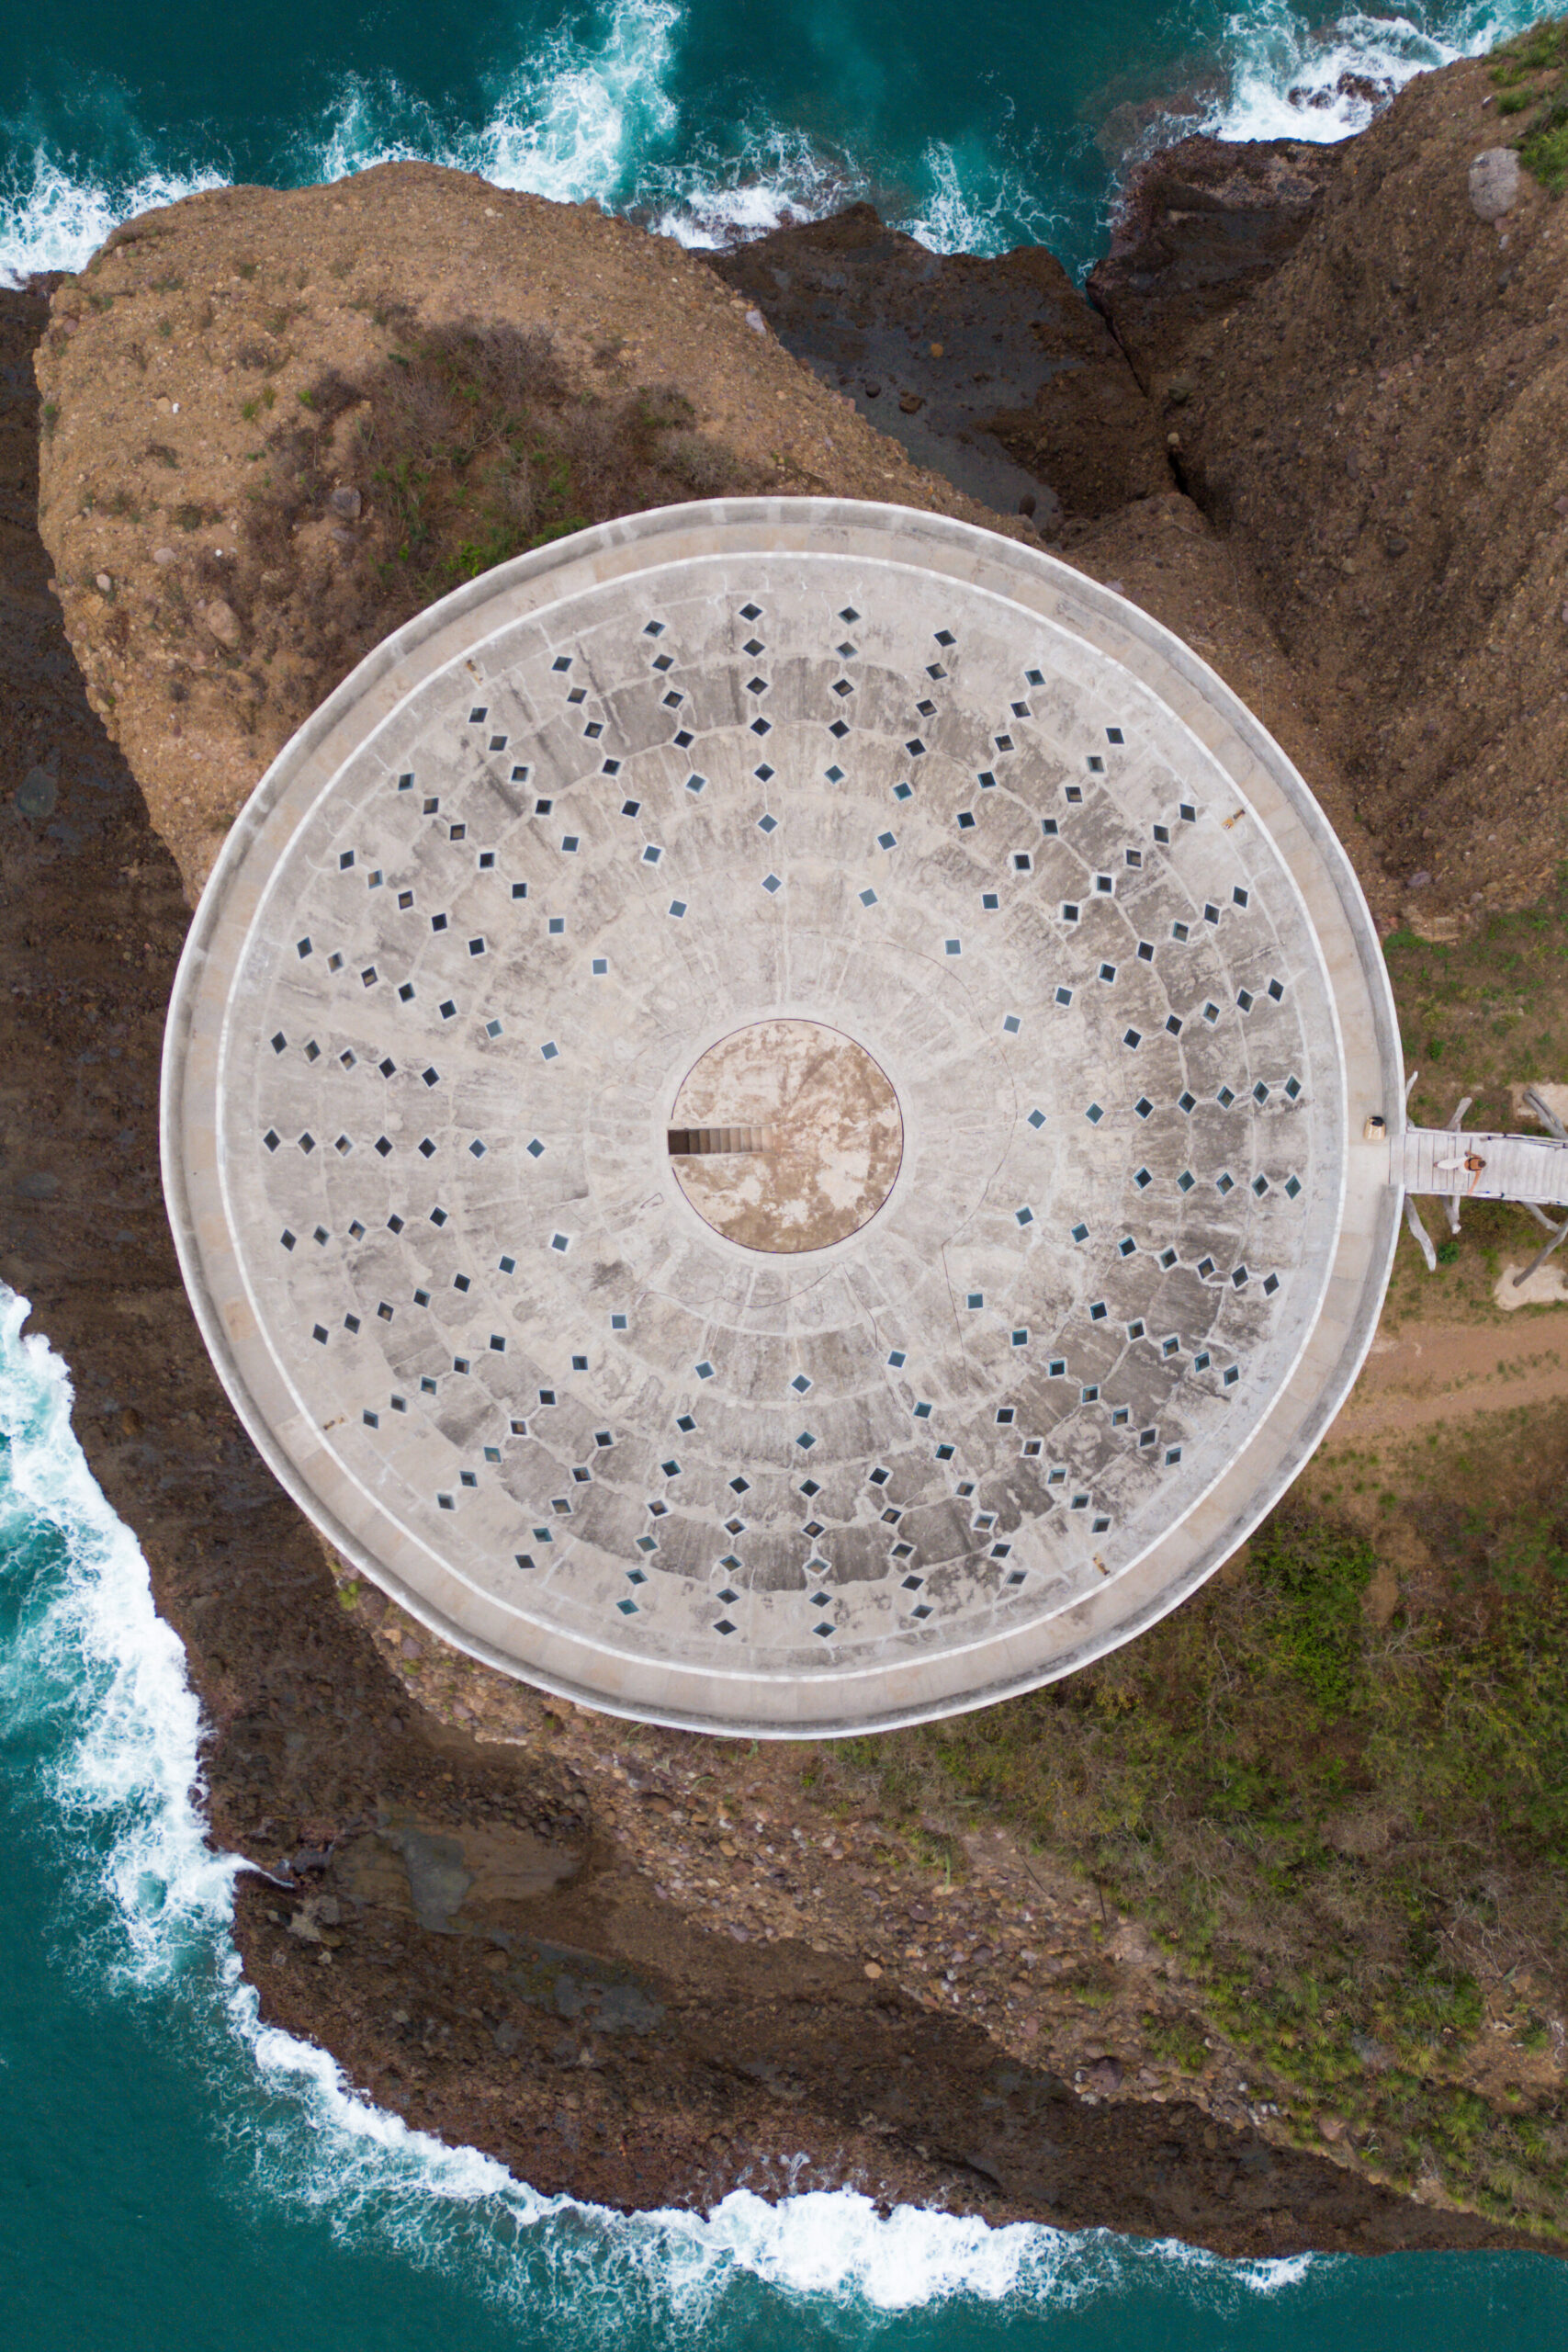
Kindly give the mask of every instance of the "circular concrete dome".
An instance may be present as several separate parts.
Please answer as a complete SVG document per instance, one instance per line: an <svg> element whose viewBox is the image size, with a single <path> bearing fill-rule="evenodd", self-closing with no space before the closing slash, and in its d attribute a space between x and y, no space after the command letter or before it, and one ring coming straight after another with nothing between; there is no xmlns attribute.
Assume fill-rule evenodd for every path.
<svg viewBox="0 0 1568 2352"><path fill-rule="evenodd" d="M1369 1346L1396 1238L1398 1199L1363 1122L1400 1106L1398 1034L1377 940L1348 862L1295 770L1215 674L1139 610L1046 555L943 518L890 508L794 499L668 509L595 529L483 575L387 639L286 747L233 829L198 910L175 991L164 1063L164 1177L186 1281L217 1367L269 1464L342 1555L446 1639L524 1679L609 1711L721 1732L812 1736L892 1725L985 1702L1068 1671L1152 1624L1222 1562L1281 1492L1322 1434Z"/></svg>

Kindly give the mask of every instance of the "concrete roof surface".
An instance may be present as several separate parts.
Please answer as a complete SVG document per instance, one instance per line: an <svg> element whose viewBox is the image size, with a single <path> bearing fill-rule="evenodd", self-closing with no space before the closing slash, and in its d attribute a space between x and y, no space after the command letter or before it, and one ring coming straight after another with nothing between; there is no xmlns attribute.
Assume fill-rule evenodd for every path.
<svg viewBox="0 0 1568 2352"><path fill-rule="evenodd" d="M341 1552L446 1637L518 1675L609 1710L716 1730L811 1736L939 1715L1066 1672L1157 1619L1235 1549L1315 1444L1370 1344L1398 1226L1388 1149L1360 1141L1369 1113L1403 1134L1398 1039L1379 945L1348 863L1295 770L1217 677L1145 615L1052 559L945 518L829 501L725 501L609 524L481 576L386 641L284 750L236 826L198 910L171 1011L164 1082L165 1181L187 1281L220 1374L272 1466Z"/></svg>

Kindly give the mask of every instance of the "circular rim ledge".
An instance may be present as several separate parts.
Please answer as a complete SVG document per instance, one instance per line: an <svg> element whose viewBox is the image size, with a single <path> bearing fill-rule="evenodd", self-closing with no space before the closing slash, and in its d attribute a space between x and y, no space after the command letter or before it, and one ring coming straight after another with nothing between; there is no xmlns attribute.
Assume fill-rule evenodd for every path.
<svg viewBox="0 0 1568 2352"><path fill-rule="evenodd" d="M1357 1377L1375 1333L1399 1231L1400 1193L1388 1183L1390 1148L1404 1125L1403 1060L1393 994L1373 921L1348 856L1298 770L1218 673L1144 610L1047 553L939 514L844 499L728 499L659 509L597 526L485 572L416 616L369 652L279 752L231 829L196 910L170 996L161 1079L161 1156L165 1198L183 1277L204 1341L231 1401L271 1472L335 1552L440 1639L504 1674L597 1712L728 1737L818 1738L863 1735L969 1712L1057 1680L1147 1630L1189 1597L1246 1541L1314 1452ZM243 1295L231 1237L192 1199L186 1133L216 1152L211 1118L203 1116L201 1061L214 1083L225 974L219 944L236 920L230 887L261 831L301 777L319 777L353 747L349 724L373 694L382 714L472 646L468 617L499 595L536 611L571 593L715 550L716 538L750 553L892 556L996 592L1079 635L1156 690L1161 672L1188 687L1186 718L1261 819L1303 898L1325 964L1342 1049L1347 1141L1337 1236L1319 1315L1288 1381L1206 1496L1115 1583L1050 1621L1072 1631L1047 1660L1007 1655L1024 1646L1015 1635L993 1634L907 1661L772 1679L649 1665L662 1690L656 1701L619 1654L594 1652L601 1667L621 1668L621 1689L505 1652L463 1625L388 1566L319 1498L260 1406L246 1361L265 1341L243 1313L226 1324L217 1299ZM773 1708L718 1714L711 1701L729 1681L764 1684ZM1387 1121L1385 1141L1360 1140L1371 1113ZM987 1647L997 1654L965 1683L964 1663Z"/></svg>

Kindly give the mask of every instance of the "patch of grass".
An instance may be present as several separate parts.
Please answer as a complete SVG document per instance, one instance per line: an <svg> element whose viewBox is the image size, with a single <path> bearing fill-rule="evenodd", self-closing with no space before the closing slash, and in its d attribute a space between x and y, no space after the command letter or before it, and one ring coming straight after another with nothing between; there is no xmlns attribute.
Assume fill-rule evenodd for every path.
<svg viewBox="0 0 1568 2352"><path fill-rule="evenodd" d="M928 1817L953 1800L973 1800L1110 1888L1181 1957L1203 2024L1160 2024L1150 2047L1197 2072L1204 2024L1244 2052L1249 2079L1307 2133L1324 2105L1342 2113L1379 2166L1407 2181L1429 2160L1455 2196L1562 2230L1568 2185L1568 2123L1554 2095L1522 2091L1497 2104L1463 2079L1492 2005L1522 2038L1537 2011L1508 1989L1507 1966L1547 1966L1559 2002L1568 1922L1568 1540L1555 1462L1544 1501L1510 1510L1488 1488L1483 1459L1435 1458L1424 1525L1442 1581L1377 1625L1365 1606L1380 1545L1349 1523L1292 1503L1254 1539L1243 1571L1217 1578L1151 1633L1086 1671L1010 1705L856 1747L890 1818Z"/></svg>
<svg viewBox="0 0 1568 2352"><path fill-rule="evenodd" d="M1190 2018L1149 2014L1142 2019L1145 2045L1155 2056L1193 2076L1201 2075L1208 2055L1202 2033Z"/></svg>
<svg viewBox="0 0 1568 2352"><path fill-rule="evenodd" d="M1510 117L1538 107L1539 110L1517 144L1521 164L1553 198L1561 197L1568 187L1568 91L1563 85L1563 69L1568 66L1568 22L1544 18L1527 31L1500 45L1493 53L1492 81L1503 94L1498 102L1498 113ZM1549 84L1540 78L1548 74L1557 77Z"/></svg>
<svg viewBox="0 0 1568 2352"><path fill-rule="evenodd" d="M1521 163L1553 198L1560 198L1568 187L1568 95L1558 95L1545 107L1518 146Z"/></svg>
<svg viewBox="0 0 1568 2352"><path fill-rule="evenodd" d="M1490 79L1500 88L1511 87L1524 78L1560 67L1564 61L1564 42L1568 36L1568 25L1548 17L1498 44L1492 52L1494 60Z"/></svg>

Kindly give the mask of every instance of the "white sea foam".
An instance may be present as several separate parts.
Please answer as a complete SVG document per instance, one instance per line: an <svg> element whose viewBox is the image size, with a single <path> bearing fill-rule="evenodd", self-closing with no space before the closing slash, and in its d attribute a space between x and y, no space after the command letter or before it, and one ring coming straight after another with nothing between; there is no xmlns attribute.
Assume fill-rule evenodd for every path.
<svg viewBox="0 0 1568 2352"><path fill-rule="evenodd" d="M131 1532L116 1517L93 1478L70 1426L72 1392L64 1365L37 1333L20 1337L28 1305L0 1286L0 1431L9 1442L0 1486L0 1555L15 1553L46 1529L63 1545L70 1567L44 1609L27 1622L24 1641L3 1663L7 1713L17 1721L49 1712L70 1723L71 1736L51 1766L51 1795L69 1815L114 1819L116 1833L107 1869L123 1947L111 1962L143 1982L154 1982L180 1965L196 1937L228 1917L232 1864L207 1846L197 1808L199 1709L186 1677L183 1646L153 1606L145 1562Z"/></svg>
<svg viewBox="0 0 1568 2352"><path fill-rule="evenodd" d="M900 2313L955 2296L996 2303L1025 2289L1040 2295L1060 2278L1062 2302L1077 2299L1083 2287L1067 2279L1072 2241L1058 2233L1025 2224L994 2228L976 2219L903 2206L883 2215L866 2197L842 2191L805 2193L775 2204L745 2190L732 2193L706 2217L665 2212L656 2217L672 2237L685 2242L705 2266L726 2261L793 2292L852 2299L876 2312Z"/></svg>
<svg viewBox="0 0 1568 2352"><path fill-rule="evenodd" d="M1162 2282L1198 2289L1206 2310L1301 2283L1303 2262L1225 2265L1184 2246L1147 2247L1097 2233L1077 2236L903 2206L887 2214L853 2192L815 2192L772 2202L743 2189L705 2215L665 2211L627 2216L536 2192L479 2150L447 2146L356 2093L327 2053L262 2022L230 1934L236 1858L211 1851L200 1811L199 1714L178 1638L155 1612L144 1557L93 1479L70 1424L72 1393L66 1367L39 1335L21 1336L28 1304L0 1287L0 1568L26 1586L18 1637L0 1657L0 1698L12 1723L30 1722L62 1820L68 1871L94 1871L112 1920L85 1958L123 1987L185 2007L207 2033L214 2092L228 2101L228 2143L249 2141L258 2188L290 2207L316 2210L342 2239L374 2237L414 2264L457 2266L480 2293L536 2315L560 2299L626 2312L631 2302L690 2335L739 2280L886 2318L952 2300L1063 2311L1090 2296ZM99 1834L72 1840L73 1825Z"/></svg>
<svg viewBox="0 0 1568 2352"><path fill-rule="evenodd" d="M185 174L151 169L118 184L74 176L40 147L8 187L0 187L0 286L16 287L36 273L79 270L120 221L197 191L228 184L226 175L216 169L195 169Z"/></svg>
<svg viewBox="0 0 1568 2352"><path fill-rule="evenodd" d="M679 118L666 87L681 15L677 0L614 0L597 33L584 39L565 25L553 32L493 90L488 119L468 130L441 125L426 108L412 104L395 82L351 78L328 113L325 130L297 140L290 159L301 181L333 181L387 161L417 159L474 172L500 187L536 194L564 203L623 198L644 165L656 163Z"/></svg>
<svg viewBox="0 0 1568 2352"><path fill-rule="evenodd" d="M870 181L852 156L818 146L807 135L766 127L739 135L732 153L705 152L677 163L656 164L639 172L637 196L654 232L672 237L689 248L709 250L742 243L780 227L823 217L871 196Z"/></svg>
<svg viewBox="0 0 1568 2352"><path fill-rule="evenodd" d="M1308 21L1284 0L1258 0L1228 17L1220 44L1225 72L1223 90L1203 115L1200 127L1215 137L1235 141L1291 137L1328 143L1364 129L1393 96L1415 76L1484 51L1539 15L1539 0L1462 0L1459 7L1382 15L1353 8L1336 17Z"/></svg>
<svg viewBox="0 0 1568 2352"><path fill-rule="evenodd" d="M616 0L600 43L582 51L564 31L545 52L518 70L491 121L478 137L476 169L502 187L522 188L561 200L611 200L626 191L646 159L651 161L678 125L677 109L665 86L675 54L674 36L680 21L678 0Z"/></svg>
<svg viewBox="0 0 1568 2352"><path fill-rule="evenodd" d="M999 164L983 145L962 147L934 141L926 146L920 160L929 192L897 224L934 252L995 254L1022 243L1050 243L1063 216L1049 209L1017 173Z"/></svg>
<svg viewBox="0 0 1568 2352"><path fill-rule="evenodd" d="M906 167L901 193L862 155L820 146L799 130L756 119L739 126L726 151L676 153L681 114L671 92L680 65L681 0L609 0L595 28L558 25L492 90L486 119L465 128L440 118L387 77L348 77L320 124L297 137L287 155L287 176L299 183L339 179L382 161L420 159L475 172L502 187L633 209L657 231L696 249L727 246L871 197L892 221L937 252L997 253L1023 241L1058 242L1068 224L1007 155L1008 138L930 145ZM1191 108L1175 108L1150 129L1138 152L1195 128L1235 141L1288 135L1327 141L1358 130L1413 75L1477 52L1534 19L1540 0L1464 0L1384 16L1359 8L1314 21L1289 0L1253 0L1225 18L1217 48L1215 96ZM142 134L143 167L118 179L83 175L40 146L0 190L0 284L15 284L35 271L79 269L118 220L197 190L226 185L230 175L217 155L175 168L158 164L155 141Z"/></svg>

